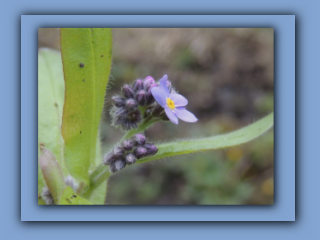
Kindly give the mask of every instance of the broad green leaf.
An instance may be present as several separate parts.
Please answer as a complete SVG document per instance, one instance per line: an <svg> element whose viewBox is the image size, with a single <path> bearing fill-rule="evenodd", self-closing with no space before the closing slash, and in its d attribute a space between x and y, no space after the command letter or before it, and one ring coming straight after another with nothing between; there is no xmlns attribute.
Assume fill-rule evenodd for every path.
<svg viewBox="0 0 320 240"><path fill-rule="evenodd" d="M273 126L273 113L272 113L260 120L248 126L227 134L220 135L206 138L188 140L188 141L183 140L157 145L158 151L156 155L139 160L138 162L147 162L153 160L174 156L209 150L214 150L218 149L231 147L246 143L256 138L265 132Z"/></svg>
<svg viewBox="0 0 320 240"><path fill-rule="evenodd" d="M94 205L91 202L83 198L75 193L74 192L70 186L69 186L65 188L63 192L60 200L59 205Z"/></svg>
<svg viewBox="0 0 320 240"><path fill-rule="evenodd" d="M66 186L62 172L62 171L55 157L51 151L43 147L43 145L42 144L40 151L41 153L39 159L39 165L41 169L42 174L47 186L48 187L53 198L55 202L59 202L62 193Z"/></svg>
<svg viewBox="0 0 320 240"><path fill-rule="evenodd" d="M61 46L65 85L65 101L63 113L62 133L65 143L65 159L68 169L73 177L89 185L89 173L90 165L94 165L96 149L96 142L99 124L101 116L105 92L110 72L112 49L112 34L110 29L98 28L100 29L78 28L71 29L61 29Z"/></svg>
<svg viewBox="0 0 320 240"><path fill-rule="evenodd" d="M38 51L38 144L42 143L55 155L58 162L62 168L65 175L67 174L67 170L64 164L63 153L63 147L64 145L61 133L61 127L64 98L64 82L61 55L58 51L43 48ZM41 194L42 189L45 185L40 167L38 165L38 193ZM38 145L38 156L40 156L40 145Z"/></svg>

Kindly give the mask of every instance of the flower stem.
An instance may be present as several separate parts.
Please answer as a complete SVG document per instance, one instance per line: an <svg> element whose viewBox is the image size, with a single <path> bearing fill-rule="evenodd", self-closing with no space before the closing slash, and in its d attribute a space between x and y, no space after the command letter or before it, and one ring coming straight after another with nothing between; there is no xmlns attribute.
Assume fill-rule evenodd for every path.
<svg viewBox="0 0 320 240"><path fill-rule="evenodd" d="M162 119L156 118L151 117L153 116L149 116L137 127L139 128L133 129L131 130L126 133L120 141L121 142L126 139L130 138L136 134L142 132L152 125L154 123L161 120Z"/></svg>
<svg viewBox="0 0 320 240"><path fill-rule="evenodd" d="M80 195L86 198L89 198L94 190L95 189L107 179L108 179L111 174L109 170L109 167L101 163L90 175L90 186L82 186L80 190ZM144 131L152 125L152 124L162 120L159 118L154 118L151 116L149 116L140 124L138 128L132 130L127 132L120 141L121 142L125 140L126 139L130 138L136 134Z"/></svg>

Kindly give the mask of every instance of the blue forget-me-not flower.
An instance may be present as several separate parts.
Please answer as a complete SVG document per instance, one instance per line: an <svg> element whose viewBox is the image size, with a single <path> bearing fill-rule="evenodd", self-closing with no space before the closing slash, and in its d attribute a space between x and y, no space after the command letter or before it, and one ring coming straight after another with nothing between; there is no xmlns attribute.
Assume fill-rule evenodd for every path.
<svg viewBox="0 0 320 240"><path fill-rule="evenodd" d="M160 82L159 86L156 86L152 87L151 91L153 96L158 103L165 109L165 112L167 116L173 123L178 124L178 118L186 122L196 122L198 119L192 113L188 111L185 107L188 103L187 99L181 95L174 92L170 92L168 87L168 83L169 83L167 75L165 75L160 79L159 84Z"/></svg>

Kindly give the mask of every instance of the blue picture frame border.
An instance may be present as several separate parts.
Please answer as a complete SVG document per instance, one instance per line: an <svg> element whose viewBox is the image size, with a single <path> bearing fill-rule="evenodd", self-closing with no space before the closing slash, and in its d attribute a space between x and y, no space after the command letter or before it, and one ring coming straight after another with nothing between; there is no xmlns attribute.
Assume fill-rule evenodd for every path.
<svg viewBox="0 0 320 240"><path fill-rule="evenodd" d="M295 221L295 15L289 15L84 15L21 15L21 22L21 221L171 221ZM184 27L189 28L200 27L225 28L252 27L259 28L263 27L274 28L275 42L275 154L275 198L274 205L268 206L71 206L37 206L37 199L37 81L37 35L38 29L47 27Z"/></svg>

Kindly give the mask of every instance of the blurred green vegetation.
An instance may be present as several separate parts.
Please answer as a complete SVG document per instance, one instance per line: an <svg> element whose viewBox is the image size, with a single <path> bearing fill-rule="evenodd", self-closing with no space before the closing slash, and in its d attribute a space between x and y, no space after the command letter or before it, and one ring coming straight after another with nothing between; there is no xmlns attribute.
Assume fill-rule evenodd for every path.
<svg viewBox="0 0 320 240"><path fill-rule="evenodd" d="M199 121L193 124L180 121L179 126L169 122L157 123L146 132L146 136L153 142L163 142L169 139L200 137L209 136L232 131L252 123L273 111L274 100L273 79L273 29L204 29L160 29L113 29L113 63L105 103L103 118L100 129L103 143L102 148L104 153L120 139L123 133L111 127L108 111L111 105L111 96L119 92L122 85L150 75L159 80L166 73L177 90L189 100L187 108L197 116ZM274 174L273 163L274 136L272 129L257 140L238 147L217 151L206 152L162 160L146 164L135 164L112 176L108 184L108 195L106 200L108 204L157 204L161 205L186 204L253 204L273 204L273 178ZM39 47L50 47L59 49L59 31L55 29L39 29Z"/></svg>

